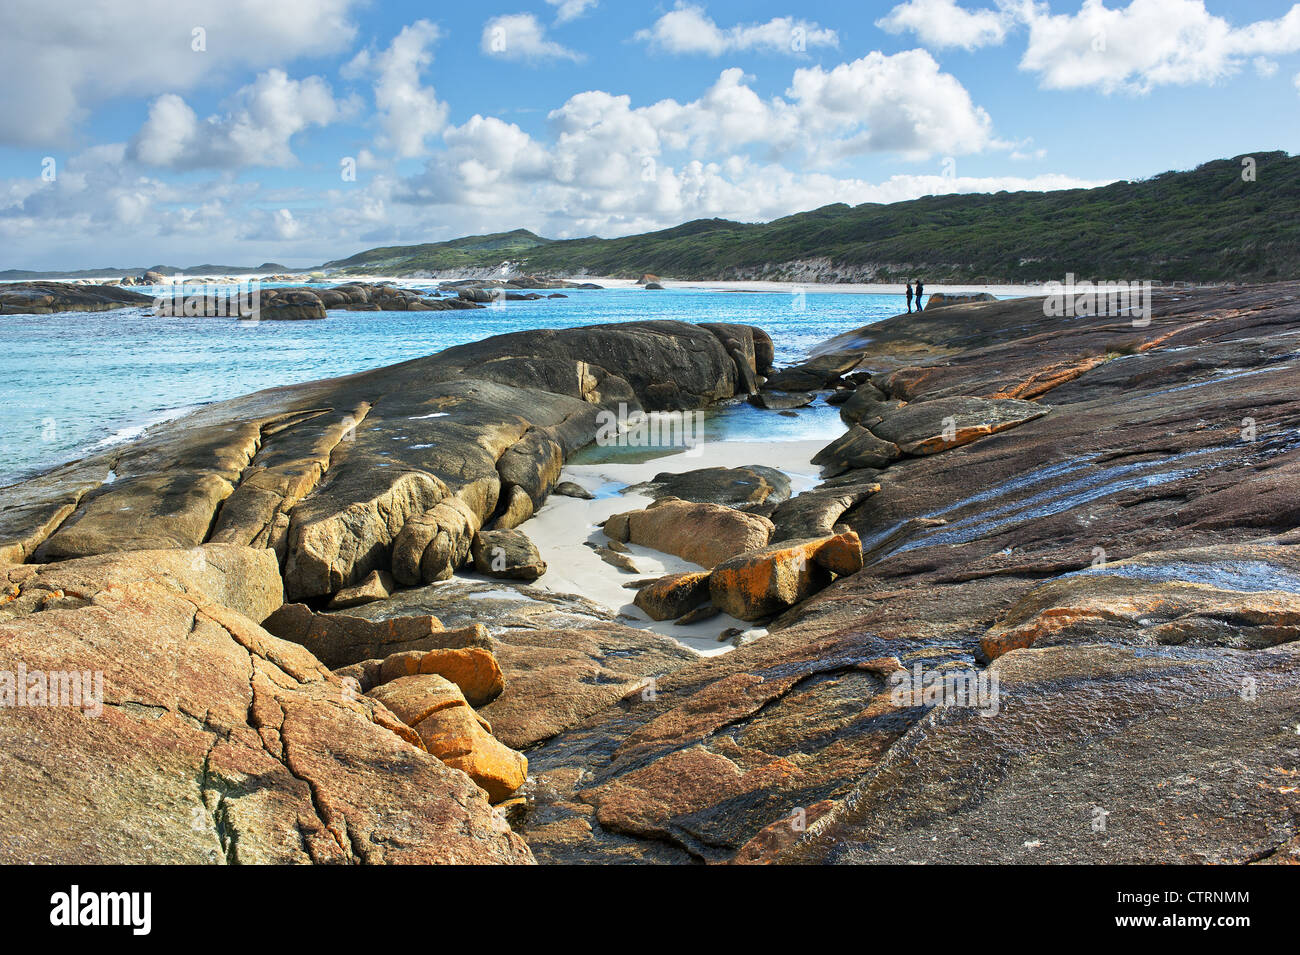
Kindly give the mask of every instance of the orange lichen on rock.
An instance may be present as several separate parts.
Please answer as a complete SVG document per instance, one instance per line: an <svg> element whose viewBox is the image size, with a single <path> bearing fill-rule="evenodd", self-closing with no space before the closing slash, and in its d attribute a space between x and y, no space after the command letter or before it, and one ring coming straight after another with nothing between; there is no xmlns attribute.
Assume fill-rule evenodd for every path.
<svg viewBox="0 0 1300 955"><path fill-rule="evenodd" d="M383 704L400 719L415 730L428 752L450 767L464 771L488 796L490 802L497 803L507 798L523 784L527 776L527 758L492 737L490 725L475 712L456 685L435 673L423 673L398 678L372 690L369 695Z"/></svg>
<svg viewBox="0 0 1300 955"><path fill-rule="evenodd" d="M456 685L472 706L485 706L505 690L504 677L494 654L484 648L471 647L426 651L408 651L388 656L380 665L378 677L380 685L407 676L423 674L436 674Z"/></svg>
<svg viewBox="0 0 1300 955"><path fill-rule="evenodd" d="M710 592L714 605L742 620L758 620L792 606L828 584L833 574L850 574L861 568L861 543L856 533L848 532L837 536L785 542L733 558L717 566L710 577Z"/></svg>
<svg viewBox="0 0 1300 955"><path fill-rule="evenodd" d="M1076 361L1068 361L1056 362L1036 371L1020 383L987 396L992 399L1015 399L1030 400L1038 398L1055 388L1077 378L1086 372L1102 364L1107 360L1106 356L1099 355Z"/></svg>

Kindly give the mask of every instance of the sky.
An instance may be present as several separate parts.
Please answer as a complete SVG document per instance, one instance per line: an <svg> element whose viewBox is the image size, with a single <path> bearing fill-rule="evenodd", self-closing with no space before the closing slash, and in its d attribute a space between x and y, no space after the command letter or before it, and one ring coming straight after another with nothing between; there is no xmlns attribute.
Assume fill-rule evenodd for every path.
<svg viewBox="0 0 1300 955"><path fill-rule="evenodd" d="M361 0L5 0L0 46L0 268L57 269L278 262L298 269L370 248L525 228L553 238L628 235L710 216L758 222L832 203L891 202L931 194L1067 188L1141 178L1215 159L1277 149L1295 153L1300 134L1300 4L1262 0L912 0L906 2L535 0L471 2Z"/></svg>

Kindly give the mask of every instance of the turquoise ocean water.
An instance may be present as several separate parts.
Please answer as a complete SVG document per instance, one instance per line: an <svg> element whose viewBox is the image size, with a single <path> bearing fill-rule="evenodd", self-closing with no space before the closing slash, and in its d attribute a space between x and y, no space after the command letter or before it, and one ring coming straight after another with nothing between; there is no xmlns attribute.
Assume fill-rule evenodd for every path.
<svg viewBox="0 0 1300 955"><path fill-rule="evenodd" d="M897 314L905 308L902 295L819 292L798 296L785 292L743 293L688 289L566 290L567 298L508 303L483 310L442 312L330 312L326 321L244 323L228 318L159 318L140 309L45 315L0 315L0 336L5 352L0 368L0 485L135 437L146 427L201 405L274 386L334 376L391 364L504 332L650 319L739 322L757 325L773 335L779 364L796 361L817 343L833 335ZM744 407L725 415L719 426L730 439L774 440L836 433L834 410L825 406L790 419Z"/></svg>

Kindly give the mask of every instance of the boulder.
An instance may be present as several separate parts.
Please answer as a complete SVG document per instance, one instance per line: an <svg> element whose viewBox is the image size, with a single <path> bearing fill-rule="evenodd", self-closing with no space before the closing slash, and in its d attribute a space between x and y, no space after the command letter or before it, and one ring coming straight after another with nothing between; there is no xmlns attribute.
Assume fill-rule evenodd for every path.
<svg viewBox="0 0 1300 955"><path fill-rule="evenodd" d="M997 301L996 297L990 293L985 292L977 293L951 293L937 292L929 295L925 303L925 311L947 306Z"/></svg>
<svg viewBox="0 0 1300 955"><path fill-rule="evenodd" d="M771 537L773 526L769 519L717 504L695 503L669 497L657 500L646 509L613 516L606 523L606 531L614 541L625 532L624 540L677 556L707 568L729 558L764 546Z"/></svg>
<svg viewBox="0 0 1300 955"><path fill-rule="evenodd" d="M517 485L512 485L503 492L504 507L492 522L492 528L502 530L510 529L518 526L533 516L535 508L532 499L524 489Z"/></svg>
<svg viewBox="0 0 1300 955"><path fill-rule="evenodd" d="M471 706L478 707L486 705L501 695L505 688L505 681L498 663L492 651L481 646L427 651L406 651L384 658L373 670L363 667L364 679L357 675L363 691L368 692L376 687L402 677L423 674L436 674L453 683L459 688Z"/></svg>
<svg viewBox="0 0 1300 955"><path fill-rule="evenodd" d="M281 638L304 646L328 667L334 669L373 658L384 658L396 652L477 646L490 646L486 629L477 624L451 630L445 630L437 617L430 615L402 616L380 621L339 613L316 613L304 604L285 604L263 622L267 630Z"/></svg>
<svg viewBox="0 0 1300 955"><path fill-rule="evenodd" d="M396 588L396 584L390 574L385 571L376 569L359 584L341 590L333 596L328 605L328 609L333 610L344 609L388 598Z"/></svg>
<svg viewBox="0 0 1300 955"><path fill-rule="evenodd" d="M830 583L833 574L851 574L862 567L861 545L856 533L848 532L837 536L784 542L733 558L717 565L709 579L710 596L714 605L742 620L760 620L785 610L806 599Z"/></svg>
<svg viewBox="0 0 1300 955"><path fill-rule="evenodd" d="M13 314L17 313L42 314L70 311L102 311L128 307L149 307L154 300L148 295L111 285L91 285L81 286L66 282L40 281L0 284L0 314Z"/></svg>
<svg viewBox="0 0 1300 955"><path fill-rule="evenodd" d="M1034 402L1015 399L989 399L964 396L915 401L885 414L880 422L872 426L871 431L879 438L895 444L906 454L927 455L962 446L985 436L1006 430L1046 415L1052 409Z"/></svg>
<svg viewBox="0 0 1300 955"><path fill-rule="evenodd" d="M481 525L479 514L468 504L456 496L445 500L405 523L393 543L392 569L394 578L400 583L410 586L446 579L469 558L473 540Z"/></svg>
<svg viewBox="0 0 1300 955"><path fill-rule="evenodd" d="M553 493L557 495L587 500L595 499L595 495L576 483L571 481L560 481L553 489Z"/></svg>
<svg viewBox="0 0 1300 955"><path fill-rule="evenodd" d="M464 772L486 793L489 803L502 802L523 785L527 777L527 758L492 737L490 725L477 714L454 683L436 674L430 673L401 677L371 690L367 695L381 703L415 731L429 753L450 767Z"/></svg>
<svg viewBox="0 0 1300 955"><path fill-rule="evenodd" d="M709 572L692 572L665 576L641 588L634 599L634 603L655 620L676 619L698 607L709 599Z"/></svg>
<svg viewBox="0 0 1300 955"><path fill-rule="evenodd" d="M0 584L8 579L11 590L0 593L0 620L20 617L53 606L84 606L86 596L111 581L123 587L143 580L156 587L166 587L183 594L210 599L255 622L264 621L283 604L283 588L274 554L266 549L222 544L208 544L185 550L146 550L96 556L47 564L0 565Z"/></svg>
<svg viewBox="0 0 1300 955"><path fill-rule="evenodd" d="M816 391L830 386L858 365L862 360L860 355L851 353L832 353L814 357L799 365L778 370L768 377L764 388L775 391L800 392Z"/></svg>
<svg viewBox="0 0 1300 955"><path fill-rule="evenodd" d="M748 402L762 409L779 411L796 409L808 406L815 400L815 394L807 392L770 391L765 390L749 395Z"/></svg>
<svg viewBox="0 0 1300 955"><path fill-rule="evenodd" d="M902 452L899 446L893 442L880 438L871 431L855 424L843 435L830 443L812 458L812 463L821 466L824 474L833 475L850 469L863 468L883 469L901 456Z"/></svg>
<svg viewBox="0 0 1300 955"><path fill-rule="evenodd" d="M683 472L660 472L651 481L628 488L630 492L645 494L656 499L671 497L696 503L710 503L742 508L766 503L777 504L788 499L791 485L789 477L779 470L761 465L750 465L735 468L719 467L702 468Z"/></svg>
<svg viewBox="0 0 1300 955"><path fill-rule="evenodd" d="M528 536L516 529L481 531L473 537L472 552L475 570L490 577L531 581L543 575L546 570L546 563L542 559L536 546Z"/></svg>
<svg viewBox="0 0 1300 955"><path fill-rule="evenodd" d="M822 487L806 491L778 506L771 516L775 529L772 542L796 539L830 536L835 526L846 512L860 504L881 488L879 483L864 481L846 486Z"/></svg>
<svg viewBox="0 0 1300 955"><path fill-rule="evenodd" d="M544 429L533 429L507 450L496 463L503 487L518 486L528 493L535 508L540 507L558 480L564 463L565 452L561 443L553 433Z"/></svg>
<svg viewBox="0 0 1300 955"><path fill-rule="evenodd" d="M861 424L866 428L882 419L884 415L901 407L903 402L895 399L891 399L869 382L864 382L856 388L840 407L840 417L847 424Z"/></svg>

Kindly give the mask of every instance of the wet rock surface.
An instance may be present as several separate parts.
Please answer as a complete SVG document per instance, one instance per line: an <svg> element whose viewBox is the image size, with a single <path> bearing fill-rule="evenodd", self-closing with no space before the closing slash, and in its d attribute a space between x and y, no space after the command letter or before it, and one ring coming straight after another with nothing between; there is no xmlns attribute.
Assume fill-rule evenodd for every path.
<svg viewBox="0 0 1300 955"><path fill-rule="evenodd" d="M0 286L0 315L17 313L38 314L68 311L101 311L127 307L148 307L152 302L151 296L110 285L95 285L85 286L62 282L38 282L6 283Z"/></svg>
<svg viewBox="0 0 1300 955"><path fill-rule="evenodd" d="M1300 286L1157 292L1149 325L1114 316L1045 317L1042 300L965 304L883 322L830 343L815 375L838 364L871 373L871 389L858 386L866 420L949 398L984 415L1006 398L1038 403L1042 415L1016 404L1016 426L982 433L967 443L843 473L774 512L776 527L839 526L859 534L866 564L775 617L764 634L729 653L692 664L529 751L536 803L520 828L542 861L1033 862L1259 862L1291 858L1300 823L1294 776L1300 761L1300 681L1293 618L1300 530L1300 399L1291 383L1300 371ZM905 443L930 437L928 423L892 433ZM879 486L846 503L839 490Z"/></svg>

